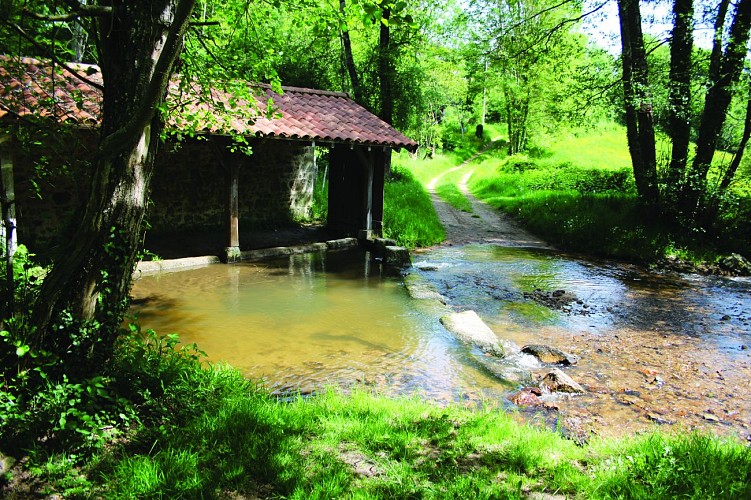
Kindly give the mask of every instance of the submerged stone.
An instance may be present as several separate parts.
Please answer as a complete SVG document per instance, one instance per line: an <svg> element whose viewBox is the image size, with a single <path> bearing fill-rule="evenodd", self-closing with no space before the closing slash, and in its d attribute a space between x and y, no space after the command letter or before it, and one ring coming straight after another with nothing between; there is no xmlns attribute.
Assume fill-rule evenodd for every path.
<svg viewBox="0 0 751 500"><path fill-rule="evenodd" d="M529 406L542 406L546 403L539 397L543 394L539 388L531 388L527 387L508 398L510 401L518 406L528 407Z"/></svg>
<svg viewBox="0 0 751 500"><path fill-rule="evenodd" d="M531 371L524 367L517 364L513 358L499 358L492 356L485 355L479 356L474 356L475 360L494 376L502 381L515 386L526 385L532 382L532 376Z"/></svg>
<svg viewBox="0 0 751 500"><path fill-rule="evenodd" d="M437 292L433 284L423 279L418 274L409 274L404 280L408 293L413 299L422 300L435 300L444 305L448 303L448 299L444 296Z"/></svg>
<svg viewBox="0 0 751 500"><path fill-rule="evenodd" d="M526 345L520 351L533 356L543 363L565 365L563 366L573 365L578 362L578 357L564 352L556 348L545 345Z"/></svg>
<svg viewBox="0 0 751 500"><path fill-rule="evenodd" d="M586 392L583 387L559 369L554 369L542 378L539 387L550 392L560 392L582 394Z"/></svg>
<svg viewBox="0 0 751 500"><path fill-rule="evenodd" d="M483 351L498 357L504 357L504 352L497 337L493 332L474 311L465 311L465 312L449 314L440 318L440 323L457 338L464 343L477 347Z"/></svg>

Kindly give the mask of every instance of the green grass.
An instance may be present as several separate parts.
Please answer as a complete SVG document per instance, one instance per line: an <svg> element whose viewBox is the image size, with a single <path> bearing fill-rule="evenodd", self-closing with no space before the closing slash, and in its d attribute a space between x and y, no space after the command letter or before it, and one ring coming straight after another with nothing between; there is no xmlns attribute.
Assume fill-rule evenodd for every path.
<svg viewBox="0 0 751 500"><path fill-rule="evenodd" d="M179 366L181 376L167 381L162 394L141 407L144 424L108 446L94 452L93 458L52 455L34 472L47 486L47 491L108 498L222 498L230 495L298 498L526 498L532 491L581 498L743 498L751 494L751 451L739 442L692 434L680 436L652 434L619 441L595 439L581 446L551 430L518 423L510 414L491 406L478 410L432 405L419 397L391 399L360 389L346 395L334 388L311 398L280 402L229 367L202 367L198 360L164 352L165 365ZM121 367L121 375L141 376L142 368L134 357L126 357L136 368Z"/></svg>
<svg viewBox="0 0 751 500"><path fill-rule="evenodd" d="M577 136L572 134L552 141L546 150L533 155L516 155L509 158L502 154L485 155L470 164L475 173L470 181L470 188L474 195L500 210L512 215L540 237L562 249L644 262L652 262L669 256L697 262L714 262L723 254L734 252L751 255L751 244L748 240L750 206L748 194L743 191L749 183L749 176L740 174L733 194L725 205L720 221L720 228L714 235L690 230L659 219L652 213L645 213L638 205L624 131L619 128L608 128Z"/></svg>
<svg viewBox="0 0 751 500"><path fill-rule="evenodd" d="M396 239L398 244L409 248L424 247L439 243L445 239L445 231L436 213L429 195L423 186L407 171L397 167L392 170L393 176L384 186L384 236Z"/></svg>
<svg viewBox="0 0 751 500"><path fill-rule="evenodd" d="M592 131L574 133L574 132L552 139L537 158L551 164L572 164L582 168L613 169L632 168L624 128L616 126L604 126Z"/></svg>
<svg viewBox="0 0 751 500"><path fill-rule="evenodd" d="M445 201L457 209L466 212L471 213L473 210L470 202L455 184L449 183L444 183L439 185L436 189L437 194Z"/></svg>
<svg viewBox="0 0 751 500"><path fill-rule="evenodd" d="M436 176L460 164L472 155L471 154L463 155L453 152L435 154L433 158L424 158L418 155L414 156L405 151L402 151L394 156L392 161L394 166L407 170L412 174L415 179L423 185L427 185L430 180Z"/></svg>
<svg viewBox="0 0 751 500"><path fill-rule="evenodd" d="M550 429L520 423L495 402L479 409L434 405L419 397L386 398L361 387L346 394L334 388L309 398L278 399L228 366L204 366L194 350L175 350L174 337L141 336L136 328L121 342L115 362L104 369L108 379L96 410L112 412L111 428L98 446L87 446L83 436L61 448L58 435L41 433L46 437L16 449L32 449L24 464L35 494L101 498L224 498L228 497L295 498L526 498L533 492L564 495L570 498L747 498L751 493L751 450L739 441L694 434L672 435L661 433L628 437L621 441L595 438L581 445ZM7 451L9 428L4 424L0 450ZM130 419L117 418L117 412L130 412Z"/></svg>
<svg viewBox="0 0 751 500"><path fill-rule="evenodd" d="M479 156L481 158L492 154L499 146L493 147L492 141L497 141L500 136L500 125L486 125L484 138L481 142L471 135L467 135L462 143L463 147L455 150L436 153L433 157L429 158L421 154L413 155L403 151L394 155L393 161L396 169L409 172L413 178L423 186L427 186L432 179L440 175L441 179L435 187L436 192L439 197L456 208L468 212L472 211L471 204L456 186L469 169L465 168L450 172L455 167L459 166L483 149L487 150Z"/></svg>
<svg viewBox="0 0 751 500"><path fill-rule="evenodd" d="M428 157L420 150L415 156L405 151L394 154L392 161L394 165L407 170L421 183L425 186L433 178L462 163L478 152L482 147L501 138L500 125L487 125L485 129L484 140L480 142L470 134L465 141L466 145L462 148L449 151L437 152L432 158Z"/></svg>

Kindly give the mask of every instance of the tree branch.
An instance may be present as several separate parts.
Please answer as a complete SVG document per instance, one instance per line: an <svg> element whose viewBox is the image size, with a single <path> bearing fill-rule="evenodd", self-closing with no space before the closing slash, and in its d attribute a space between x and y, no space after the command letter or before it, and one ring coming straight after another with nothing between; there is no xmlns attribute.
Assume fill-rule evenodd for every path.
<svg viewBox="0 0 751 500"><path fill-rule="evenodd" d="M24 6L23 13L34 19L52 22L63 22L75 20L84 17L98 17L111 15L113 11L111 6L91 5L82 4L76 1L65 1L73 10L66 14L53 15L51 14L41 14L30 10Z"/></svg>
<svg viewBox="0 0 751 500"><path fill-rule="evenodd" d="M184 34L188 26L191 13L195 4L195 0L180 0L177 4L173 22L169 29L163 48L154 67L153 73L148 86L144 92L141 104L128 124L106 137L101 143L98 154L100 156L112 155L124 148L130 143L136 140L140 133L153 117L156 107L163 95L165 89L168 84L174 62L179 54Z"/></svg>
<svg viewBox="0 0 751 500"><path fill-rule="evenodd" d="M7 20L0 18L0 22L13 29L34 46L38 49L55 64L63 68L75 77L96 89L103 91L104 86L92 80L87 78L71 67L57 58L54 53L45 46L39 43L20 26Z"/></svg>

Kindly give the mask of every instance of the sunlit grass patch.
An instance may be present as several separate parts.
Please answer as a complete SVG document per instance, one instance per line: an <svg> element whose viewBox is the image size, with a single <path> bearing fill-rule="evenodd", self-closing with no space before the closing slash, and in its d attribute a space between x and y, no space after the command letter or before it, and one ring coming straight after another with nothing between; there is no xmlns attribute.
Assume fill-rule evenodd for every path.
<svg viewBox="0 0 751 500"><path fill-rule="evenodd" d="M436 213L429 195L423 186L408 172L401 169L394 169L392 178L386 183L384 191L384 236L396 239L398 244L411 248L430 246L439 243L445 239L445 231Z"/></svg>
<svg viewBox="0 0 751 500"><path fill-rule="evenodd" d="M723 439L695 433L678 434L671 436L661 433L655 433L637 437L629 441L601 442L600 458L592 470L593 479L587 488L599 498L751 498L751 452L737 441Z"/></svg>
<svg viewBox="0 0 751 500"><path fill-rule="evenodd" d="M567 134L553 140L546 146L546 153L539 159L549 164L571 164L583 168L614 169L631 168L631 163L626 138L625 127L603 127L584 132Z"/></svg>

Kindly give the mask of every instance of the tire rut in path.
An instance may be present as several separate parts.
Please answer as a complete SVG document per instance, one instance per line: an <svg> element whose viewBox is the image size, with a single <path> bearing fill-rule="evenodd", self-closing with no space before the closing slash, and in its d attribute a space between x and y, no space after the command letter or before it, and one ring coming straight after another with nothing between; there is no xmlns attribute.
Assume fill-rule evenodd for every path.
<svg viewBox="0 0 751 500"><path fill-rule="evenodd" d="M460 180L458 188L471 204L472 212L470 213L457 209L440 198L436 192L436 187L443 176L447 174L467 167L482 152L479 152L458 166L445 171L432 179L426 186L431 198L437 214L446 231L446 240L441 244L447 246L474 243L488 243L504 246L544 248L548 249L553 248L524 229L507 215L493 209L483 202L474 197L469 191L468 182L474 170L467 172Z"/></svg>

